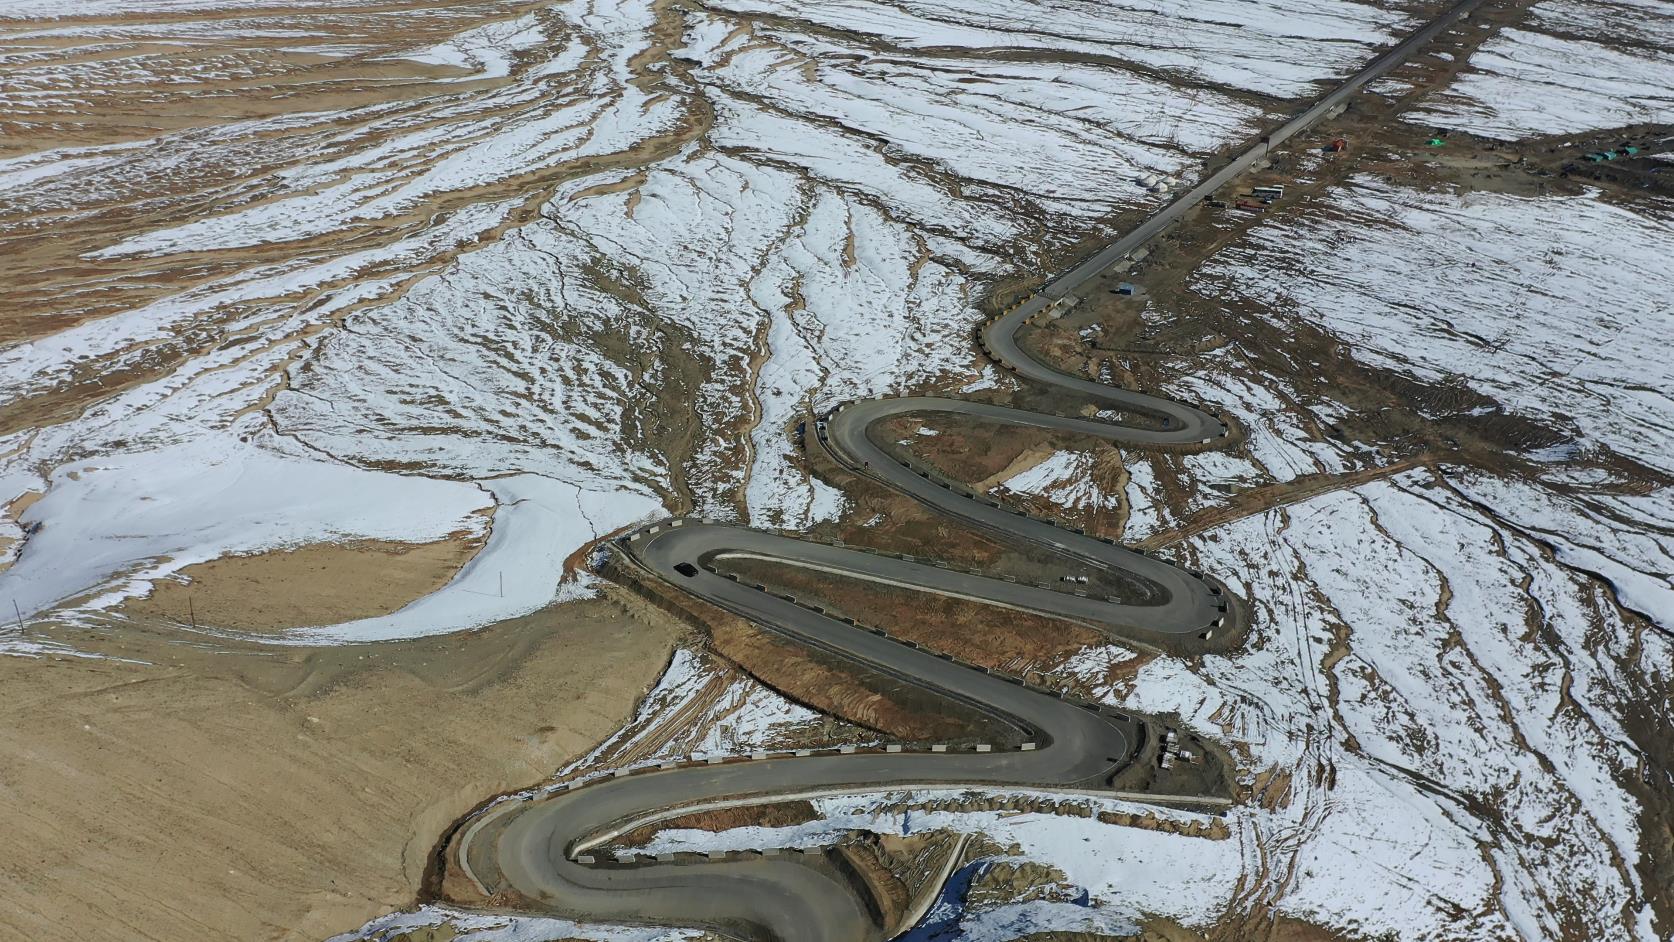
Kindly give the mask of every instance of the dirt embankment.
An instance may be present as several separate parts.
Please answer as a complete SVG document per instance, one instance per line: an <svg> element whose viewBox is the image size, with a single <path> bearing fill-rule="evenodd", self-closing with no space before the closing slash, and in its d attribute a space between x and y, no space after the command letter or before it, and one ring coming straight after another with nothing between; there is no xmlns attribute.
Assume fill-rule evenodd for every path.
<svg viewBox="0 0 1674 942"><path fill-rule="evenodd" d="M818 711L883 734L886 738L910 741L958 742L971 741L995 742L1003 736L998 729L984 733L993 723L989 718L958 707L912 684L780 638L761 628L736 619L715 625L711 631L713 649L771 688Z"/></svg>
<svg viewBox="0 0 1674 942"><path fill-rule="evenodd" d="M605 568L611 578L708 637L711 650L787 698L820 712L897 740L950 743L976 741L1000 744L1014 738L990 717L948 701L906 681L787 639L614 561Z"/></svg>
<svg viewBox="0 0 1674 942"><path fill-rule="evenodd" d="M930 650L954 654L981 666L1016 674L1054 669L1085 648L1104 644L1104 637L1089 627L1044 616L1001 609L989 605L757 561L727 560L724 567L747 581L759 582L796 596L814 599L831 611L887 630L891 635L920 644Z"/></svg>
<svg viewBox="0 0 1674 942"><path fill-rule="evenodd" d="M77 644L136 661L0 657L0 796L0 829L11 849L0 861L0 935L37 942L209 939L316 941L359 925L374 915L410 905L433 844L452 821L486 796L538 780L618 728L665 663L674 632L629 619L607 603L569 604L473 633L406 642L309 650L204 645L201 636L176 634L163 626L77 637Z"/></svg>
<svg viewBox="0 0 1674 942"><path fill-rule="evenodd" d="M693 829L717 833L744 826L787 827L818 820L819 816L810 802L804 800L737 807L729 807L683 815L654 824L642 826L617 838L612 844L630 848L646 846L657 833L666 830Z"/></svg>

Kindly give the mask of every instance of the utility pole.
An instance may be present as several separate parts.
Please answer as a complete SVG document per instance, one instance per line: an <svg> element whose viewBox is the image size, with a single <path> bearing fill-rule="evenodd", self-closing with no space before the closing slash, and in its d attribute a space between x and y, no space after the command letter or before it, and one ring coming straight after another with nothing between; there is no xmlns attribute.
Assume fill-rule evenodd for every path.
<svg viewBox="0 0 1674 942"><path fill-rule="evenodd" d="M191 595L188 595L189 617L191 626L195 632L197 629L195 618L195 608L194 608Z"/></svg>
<svg viewBox="0 0 1674 942"><path fill-rule="evenodd" d="M21 611L15 598L13 600L14 612L16 619L18 635L22 638L24 631L24 624L21 615Z"/></svg>

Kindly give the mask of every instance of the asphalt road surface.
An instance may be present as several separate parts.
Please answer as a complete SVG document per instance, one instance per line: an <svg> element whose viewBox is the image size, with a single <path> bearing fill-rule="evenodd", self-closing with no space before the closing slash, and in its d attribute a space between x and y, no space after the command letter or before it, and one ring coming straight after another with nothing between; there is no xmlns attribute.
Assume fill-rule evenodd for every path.
<svg viewBox="0 0 1674 942"><path fill-rule="evenodd" d="M724 860L620 863L595 857L592 849L626 828L708 801L773 799L819 792L946 786L1053 786L1098 792L1135 754L1143 727L1122 714L1081 704L898 641L725 575L726 558L749 557L1103 626L1115 638L1189 648L1222 627L1228 610L1218 585L1166 562L1024 515L892 457L868 435L880 421L904 414L956 413L994 424L1040 427L1135 445L1214 446L1228 431L1218 419L1192 406L1067 375L1031 357L1015 340L1024 321L1118 263L1287 138L1305 129L1477 5L1466 0L1403 41L1130 233L983 330L983 346L996 361L1019 376L1088 402L1149 418L1142 428L942 398L915 397L858 401L820 419L807 445L824 448L837 463L1005 539L1047 547L1083 565L1118 571L1150 585L1155 604L1141 605L940 567L929 563L696 520L662 521L621 538L615 546L630 566L785 636L977 709L1014 729L1025 747L791 755L655 769L495 804L466 824L456 848L466 875L488 892L510 891L564 914L589 920L702 927L740 938L802 942L863 942L883 933L851 883L816 855L730 855Z"/></svg>

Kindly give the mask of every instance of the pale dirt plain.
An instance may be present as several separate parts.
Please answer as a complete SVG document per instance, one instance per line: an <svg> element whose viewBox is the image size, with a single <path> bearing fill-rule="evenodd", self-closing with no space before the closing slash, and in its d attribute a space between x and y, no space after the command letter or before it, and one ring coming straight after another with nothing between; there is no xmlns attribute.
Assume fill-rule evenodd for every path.
<svg viewBox="0 0 1674 942"><path fill-rule="evenodd" d="M466 634L369 646L285 649L195 637L171 626L137 620L122 634L86 639L86 646L118 660L0 658L0 754L0 828L12 850L0 866L0 907L8 932L33 940L323 939L376 915L411 903L434 844L455 819L489 795L540 779L617 728L662 669L676 638L672 627L627 617L610 602L582 602ZM200 598L217 596L213 574L198 584ZM340 578L369 578L365 569L346 565Z"/></svg>

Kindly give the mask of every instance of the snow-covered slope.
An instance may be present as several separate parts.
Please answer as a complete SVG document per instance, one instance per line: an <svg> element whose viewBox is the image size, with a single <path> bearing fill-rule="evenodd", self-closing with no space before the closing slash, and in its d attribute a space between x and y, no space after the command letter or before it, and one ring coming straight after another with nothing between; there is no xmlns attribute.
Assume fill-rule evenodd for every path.
<svg viewBox="0 0 1674 942"><path fill-rule="evenodd" d="M850 3L807 12L746 5L679 11L633 0L433 6L414 0L403 9L253 4L235 14L203 6L125 6L120 21L58 21L41 8L11 8L1 26L27 55L0 95L9 111L31 115L43 146L0 161L0 223L50 277L0 283L23 317L0 357L4 497L51 488L78 462L124 454L151 465L194 465L203 441L222 440L293 465L298 483L351 466L338 495L291 500L283 521L238 512L267 498L258 477L235 478L217 493L242 530L219 538L100 532L71 500L42 500L0 536L58 529L96 543L83 566L62 568L26 547L5 579L33 612L94 590L99 609L194 560L296 543L370 536L412 538L473 527L461 510L493 496L495 531L476 571L511 573L518 590L490 601L470 589L373 623L307 637L388 637L484 624L585 587L585 576L561 586L558 563L591 539L646 515L684 506L791 526L834 514L842 502L793 467L787 433L802 405L975 374L967 336L983 286L1158 198L1132 182L1139 170L1178 173L1254 125L1263 110L1242 88L1297 95L1382 42L1399 18L1370 5L1101 8L908 8ZM392 473L459 483L452 499L422 503L401 530L340 520L333 500L372 505ZM183 115L172 126L131 123L113 140L86 119L149 98L145 107ZM1068 15L1087 42L1045 37L1025 24ZM283 80L300 108L278 113L259 89ZM1332 53L1292 66L1292 45L1323 37ZM187 108L194 99L222 100L231 120ZM536 553L510 532L554 534ZM1144 35L1190 37L1168 52Z"/></svg>
<svg viewBox="0 0 1674 942"><path fill-rule="evenodd" d="M1507 28L1491 39L1470 59L1471 72L1406 118L1410 121L1510 140L1536 135L1582 132L1642 123L1674 121L1674 5L1663 0L1545 0L1532 6L1528 28Z"/></svg>
<svg viewBox="0 0 1674 942"><path fill-rule="evenodd" d="M1421 192L1362 178L1333 193L1327 206L1297 224L1269 224L1214 259L1196 276L1198 291L1219 297L1259 300L1282 296L1284 310L1345 340L1361 362L1388 368L1426 384L1460 382L1498 405L1479 409L1536 419L1561 441L1524 454L1551 487L1537 497L1519 496L1525 487L1508 481L1491 485L1489 504L1519 526L1556 542L1568 561L1605 576L1622 590L1625 603L1674 630L1674 530L1674 495L1654 483L1674 474L1674 371L1663 351L1665 326L1674 314L1674 277L1665 261L1674 248L1674 206L1653 202L1630 208L1601 199L1599 193L1535 198L1486 193ZM1399 269L1382 262L1402 258Z"/></svg>
<svg viewBox="0 0 1674 942"><path fill-rule="evenodd" d="M1607 201L1598 193L1542 198L1410 189L1360 178L1283 221L1267 222L1199 269L1191 284L1202 299L1267 320L1282 335L1322 331L1366 369L1474 394L1465 419L1531 421L1559 442L1489 466L1448 462L1309 497L1195 534L1187 544L1204 567L1234 579L1257 612L1249 651L1188 668L1159 659L1116 690L1139 709L1181 711L1248 752L1250 768L1292 772L1287 804L1244 812L1257 855L1241 865L1248 897L1213 901L1237 913L1257 906L1375 937L1655 939L1643 855L1659 850L1628 783L1666 789L1665 773L1624 725L1647 707L1665 717L1674 647L1674 534L1668 483L1674 387L1658 335L1674 286L1662 261L1674 247L1668 206ZM1380 446L1323 441L1319 432L1355 412L1353 392L1297 385L1237 344L1199 363L1179 387L1227 404L1251 432L1246 454L1174 459L1195 490L1294 482L1301 473L1353 471L1394 464ZM1134 471L1127 496L1143 536L1212 501L1157 512L1156 473Z"/></svg>

